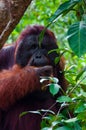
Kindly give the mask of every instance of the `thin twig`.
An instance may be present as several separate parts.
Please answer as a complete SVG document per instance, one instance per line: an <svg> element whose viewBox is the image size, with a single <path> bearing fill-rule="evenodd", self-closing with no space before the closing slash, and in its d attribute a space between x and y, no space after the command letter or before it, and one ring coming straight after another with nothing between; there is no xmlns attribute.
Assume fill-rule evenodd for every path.
<svg viewBox="0 0 86 130"><path fill-rule="evenodd" d="M63 105L62 103L58 111L57 115L60 115L58 114L62 111L61 110L68 106L70 105L64 102Z"/></svg>
<svg viewBox="0 0 86 130"><path fill-rule="evenodd" d="M69 95L73 92L75 88L77 88L80 83L86 78L86 76L85 76L78 82L77 83L72 89L69 93Z"/></svg>
<svg viewBox="0 0 86 130"><path fill-rule="evenodd" d="M53 105L48 108L48 110L51 110L57 103L56 101ZM43 118L47 115L48 111L46 112L42 115L42 119Z"/></svg>

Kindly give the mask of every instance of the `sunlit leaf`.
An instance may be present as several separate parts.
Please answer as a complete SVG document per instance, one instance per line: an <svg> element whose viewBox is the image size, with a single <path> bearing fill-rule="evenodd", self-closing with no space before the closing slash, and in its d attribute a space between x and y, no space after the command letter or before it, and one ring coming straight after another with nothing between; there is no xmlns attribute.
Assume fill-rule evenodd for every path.
<svg viewBox="0 0 86 130"><path fill-rule="evenodd" d="M29 111L29 113L37 114L41 115L41 113L38 109L37 111Z"/></svg>
<svg viewBox="0 0 86 130"><path fill-rule="evenodd" d="M53 83L57 83L56 84L59 82L58 78L54 77L41 76L40 77L40 83L44 83L43 82L48 80Z"/></svg>
<svg viewBox="0 0 86 130"><path fill-rule="evenodd" d="M43 83L45 81L50 80L50 77L44 76L40 76L40 83Z"/></svg>
<svg viewBox="0 0 86 130"><path fill-rule="evenodd" d="M64 122L69 123L76 122L78 120L75 116L75 118L72 118L64 121Z"/></svg>
<svg viewBox="0 0 86 130"><path fill-rule="evenodd" d="M19 116L20 117L27 115L29 113L37 114L41 115L41 112L39 111L24 111L26 112L22 112Z"/></svg>
<svg viewBox="0 0 86 130"><path fill-rule="evenodd" d="M38 111L48 113L55 114L53 111L48 109L49 110L42 109Z"/></svg>

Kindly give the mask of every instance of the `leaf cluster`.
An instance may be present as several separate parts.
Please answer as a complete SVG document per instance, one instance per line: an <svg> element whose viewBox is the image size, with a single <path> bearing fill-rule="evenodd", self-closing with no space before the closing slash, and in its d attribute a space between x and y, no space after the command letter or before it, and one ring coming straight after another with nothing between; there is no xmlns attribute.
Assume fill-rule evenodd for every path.
<svg viewBox="0 0 86 130"><path fill-rule="evenodd" d="M86 4L84 0L69 0L61 4L52 16L53 17L50 17L48 26L50 25L59 19L60 16L64 16L65 15L71 11L73 11L77 14L76 15L78 21L70 26L67 33L67 37L69 45L75 54L80 57L81 55L85 54L86 50L85 42L86 40L86 11L85 7L86 9Z"/></svg>

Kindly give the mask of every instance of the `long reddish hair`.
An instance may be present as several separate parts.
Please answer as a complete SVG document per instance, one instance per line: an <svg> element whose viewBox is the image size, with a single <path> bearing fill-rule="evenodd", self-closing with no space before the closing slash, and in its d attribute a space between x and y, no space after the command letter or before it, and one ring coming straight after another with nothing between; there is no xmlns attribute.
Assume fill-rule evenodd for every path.
<svg viewBox="0 0 86 130"><path fill-rule="evenodd" d="M20 35L16 42L16 44L17 44L26 37L32 35L38 35L46 28L44 26L40 25L33 25L35 26L30 26L26 27L26 28ZM45 31L44 36L46 35L50 37L51 38L56 42L56 39L53 32L52 33L49 29L45 29L47 30Z"/></svg>

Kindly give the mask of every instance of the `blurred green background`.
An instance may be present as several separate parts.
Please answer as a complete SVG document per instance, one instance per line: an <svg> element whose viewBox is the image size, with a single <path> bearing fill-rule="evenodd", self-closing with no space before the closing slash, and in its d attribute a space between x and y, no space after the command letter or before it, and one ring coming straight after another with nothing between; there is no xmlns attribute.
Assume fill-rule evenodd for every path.
<svg viewBox="0 0 86 130"><path fill-rule="evenodd" d="M37 0L33 0L32 2L26 11L20 22L16 27L15 29L9 37L8 41L6 42L10 43L14 42L17 38L20 33L25 27L29 25L38 24L46 26L49 22L49 19L54 13L60 4L64 2L66 0L45 0L41 1ZM50 29L55 33L57 40L58 38L58 43L63 44L65 44L64 40L66 40L65 38L67 30L67 29L70 25L72 23L76 21L76 18L74 12L72 13L73 12L69 13L68 14L68 15L61 17L57 20L56 21L54 24L53 22L51 26L49 26L49 30Z"/></svg>

